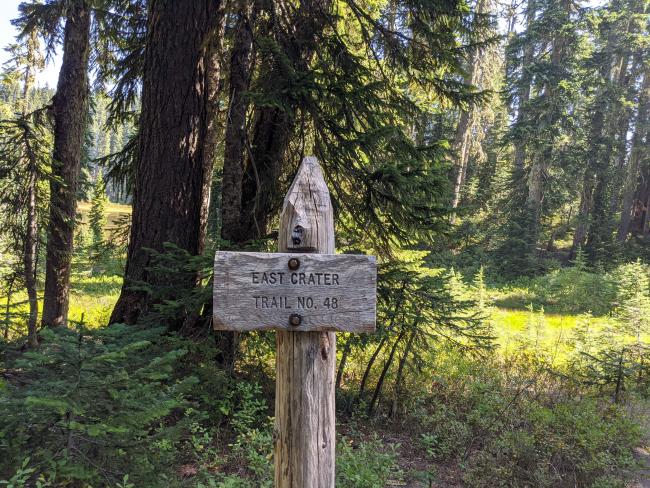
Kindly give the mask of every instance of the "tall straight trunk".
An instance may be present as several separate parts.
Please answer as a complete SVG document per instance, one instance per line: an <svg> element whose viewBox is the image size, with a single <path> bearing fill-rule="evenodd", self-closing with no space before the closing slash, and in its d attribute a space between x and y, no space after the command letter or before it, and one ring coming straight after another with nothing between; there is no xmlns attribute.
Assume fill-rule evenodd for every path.
<svg viewBox="0 0 650 488"><path fill-rule="evenodd" d="M616 139L616 133L619 133L618 145L619 159L624 156L627 131L623 132L622 127L626 120L618 120L621 116L626 117L625 111L618 100L608 102L608 87L604 86L598 93L590 127L590 131L588 139L590 146L583 179L583 185L580 204L570 257L575 257L578 247L586 243L591 259L595 258L594 249L603 245L603 239L609 239L610 227L607 222L610 212L619 200L615 194L607 196L610 178L608 174L611 165L612 153L612 141ZM619 50L620 37L617 29L623 27L629 35L635 27L633 22L628 22L626 26L611 25L608 36L600 69L602 78L624 89L629 82L627 75L629 59L629 52L618 53L614 59L612 52ZM611 114L610 123L606 125L606 114ZM642 7L641 1L636 7ZM627 121L629 125L629 112ZM614 194L618 189L614 188Z"/></svg>
<svg viewBox="0 0 650 488"><path fill-rule="evenodd" d="M286 68L271 58L264 68L259 82L260 90L266 94L273 94L283 98L282 109L278 106L265 106L257 108L254 115L251 142L247 155L242 184L242 208L240 216L240 240L256 239L265 236L268 231L269 218L281 200L279 179L283 168L283 158L295 129L295 113L298 107L295 99L282 90L278 90L278 80L286 79ZM331 18L333 0L309 0L301 2L292 18L284 19L285 24L279 30L291 30L278 35L277 41L293 68L298 72L306 72L318 47L318 39ZM276 11L278 17L283 16Z"/></svg>
<svg viewBox="0 0 650 488"><path fill-rule="evenodd" d="M625 109L618 96L617 91L626 89L628 54L616 56L614 67L611 74L612 82L617 87L608 111L609 123L605 125L603 133L594 150L594 156L599 159L594 161L595 177L596 182L593 191L591 224L588 230L586 248L591 262L595 263L607 258L608 251L613 243L614 221L614 212L612 212L612 200L617 200L616 195L618 188L612 184L615 180L614 169L612 165L615 145L621 146L620 142L616 140L616 135L620 130ZM641 60L637 59L635 65L640 65Z"/></svg>
<svg viewBox="0 0 650 488"><path fill-rule="evenodd" d="M36 275L38 240L38 196L37 192L39 177L37 161L29 137L24 137L27 160L27 211L23 255L23 271L29 306L28 333L28 345L33 348L38 345L37 331L38 317L38 303ZM27 46L27 60L23 82L22 105L22 113L25 117L29 111L29 95L33 86L35 78L34 74L36 61L38 54L38 42L35 30L30 35Z"/></svg>
<svg viewBox="0 0 650 488"><path fill-rule="evenodd" d="M230 98L226 121L222 192L221 197L221 213L222 221L221 234L222 238L236 244L241 243L251 237L243 235L240 231L240 218L242 203L242 184L247 131L246 116L249 104L247 93L251 78L253 54L253 28L257 11L257 0L243 0L240 5L234 36L234 40L230 60L229 86Z"/></svg>
<svg viewBox="0 0 650 488"><path fill-rule="evenodd" d="M632 112L628 107L624 107L620 102L616 108L614 116L611 120L609 131L615 141L611 148L612 156L615 162L614 167L614 174L612 180L612 191L610 197L609 211L611 215L618 213L620 200L622 196L622 189L624 181L624 173L627 148L627 135L629 130ZM632 77L629 72L628 66L631 57L628 52L621 59L619 64L615 67L617 81L617 85L624 91L629 92L629 87Z"/></svg>
<svg viewBox="0 0 650 488"><path fill-rule="evenodd" d="M225 2L220 2L215 14L214 27L208 43L208 48L204 54L205 64L205 83L206 97L204 146L203 153L203 166L209 172L204 180L204 186L201 191L203 207L200 209L201 221L199 225L199 242L204 243L207 236L209 209L211 194L213 169L217 158L217 153L220 124L218 118L221 88L222 56L225 25Z"/></svg>
<svg viewBox="0 0 650 488"><path fill-rule="evenodd" d="M456 129L453 146L457 156L454 171L454 180L452 204L452 208L457 208L460 202L461 190L466 178L467 168L469 160L469 153L471 137L471 129L474 110L470 106L467 110L463 110L460 115L459 122ZM469 60L468 69L463 81L467 85L475 86L480 84L480 75L481 71L480 66L481 58L479 49L477 48L472 51ZM487 0L478 0L476 11L477 15L481 15L485 14Z"/></svg>
<svg viewBox="0 0 650 488"><path fill-rule="evenodd" d="M530 99L531 83L531 76L529 73L529 68L533 61L533 45L529 42L524 49L522 64L522 72L520 89L518 95L519 100L516 123L520 125L525 121L526 115L526 106ZM526 140L520 140L515 144L514 155L515 174L519 175L523 174L526 157ZM534 19L536 8L536 4L535 0L528 0L526 11L526 30L530 27Z"/></svg>
<svg viewBox="0 0 650 488"><path fill-rule="evenodd" d="M36 347L38 344L37 332L38 312L38 302L36 276L38 233L37 197L38 174L35 159L32 152L29 156L29 163L27 193L27 217L25 237L23 257L25 285L27 291L29 306L28 333L28 343L30 347Z"/></svg>
<svg viewBox="0 0 650 488"><path fill-rule="evenodd" d="M570 258L575 258L578 248L584 245L590 229L595 203L597 180L598 175L603 173L602 150L604 142L605 113L609 107L604 99L606 91L603 87L597 96L589 128L588 143L591 149L587 152L587 159L583 179L579 211L577 215L577 223L574 233L572 247L570 253ZM603 62L604 69L609 63ZM603 200L598 205L604 205ZM603 72L603 76L607 75Z"/></svg>
<svg viewBox="0 0 650 488"><path fill-rule="evenodd" d="M59 326L67 324L69 300L71 262L73 247L73 237L76 213L76 192L81 161L83 140L87 118L89 85L88 80L89 39L91 17L89 5L83 0L74 0L68 8L64 37L63 56L56 92L53 102L54 132L54 145L52 167L52 178L50 178L50 213L48 231L45 286L42 322L44 326Z"/></svg>
<svg viewBox="0 0 650 488"><path fill-rule="evenodd" d="M643 156L648 154L647 146L648 142L649 128L648 117L650 109L650 70L646 68L642 86L639 97L636 125L632 141L632 145L623 192L623 200L620 221L618 229L617 238L619 242L625 241L629 230L632 214L635 191L636 191L640 164Z"/></svg>
<svg viewBox="0 0 650 488"><path fill-rule="evenodd" d="M3 337L5 341L9 339L9 334L11 318L11 301L13 296L13 292L15 281L17 277L17 274L13 274L6 280L8 281L7 296L6 294L5 307L4 328Z"/></svg>
<svg viewBox="0 0 650 488"><path fill-rule="evenodd" d="M149 295L132 287L135 283L142 282L155 286L165 280L165 285L188 289L196 285L196 276L179 276L170 282L170 278L157 276L148 268L151 262L150 248L161 253L164 249L163 243L171 243L193 255L203 252L212 162L205 152L214 150L209 146L210 128L214 117L209 80L214 77L208 66L210 50L220 22L219 13L221 4L220 0L151 0L148 9L147 32L142 89L142 105L139 124L132 220L124 283L111 317L111 322L135 323L142 314L147 312L152 304Z"/></svg>
<svg viewBox="0 0 650 488"><path fill-rule="evenodd" d="M249 106L246 92L249 88L253 59L253 37L254 13L258 4L258 0L242 0L239 4L238 16L234 36L234 44L231 50L228 86L230 97L225 126L225 140L220 210L221 224L221 237L233 243L238 243L239 217L241 209L241 184L246 137L246 114ZM217 352L216 362L226 371L233 373L238 352L239 333L230 331L217 331L214 336ZM209 321L212 315L212 297L205 305L203 315Z"/></svg>
<svg viewBox="0 0 650 488"><path fill-rule="evenodd" d="M561 116L558 110L553 107L553 103L549 103L544 119L544 125L550 129L550 134L543 134L544 138L542 150L537 152L532 158L528 179L527 209L528 213L528 240L530 254L535 254L539 238L546 186L545 182L550 164L552 160L555 140L554 128ZM556 32L553 37L550 59L551 73L560 70L564 61L567 40L563 32ZM561 78L551 78L545 82L540 99L554 100L557 94ZM567 19L571 16L572 2L568 0L561 1Z"/></svg>
<svg viewBox="0 0 650 488"><path fill-rule="evenodd" d="M650 236L650 185L646 184L646 188L645 209L645 215L643 219L643 224L641 227L641 234L645 237ZM650 177L650 170L648 173L648 177Z"/></svg>

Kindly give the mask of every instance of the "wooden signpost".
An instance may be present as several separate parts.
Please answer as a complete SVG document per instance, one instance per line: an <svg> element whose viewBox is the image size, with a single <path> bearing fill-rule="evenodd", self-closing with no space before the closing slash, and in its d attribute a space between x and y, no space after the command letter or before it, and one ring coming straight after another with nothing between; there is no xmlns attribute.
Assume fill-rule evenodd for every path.
<svg viewBox="0 0 650 488"><path fill-rule="evenodd" d="M215 259L213 321L215 329L239 331L276 329L276 389L274 438L275 488L335 488L335 399L336 331L357 332L372 332L375 328L376 290L376 264L373 256L335 254L333 215L329 192L316 158L309 157L304 159L284 201L280 222L278 246L280 253L252 253L218 252Z"/></svg>

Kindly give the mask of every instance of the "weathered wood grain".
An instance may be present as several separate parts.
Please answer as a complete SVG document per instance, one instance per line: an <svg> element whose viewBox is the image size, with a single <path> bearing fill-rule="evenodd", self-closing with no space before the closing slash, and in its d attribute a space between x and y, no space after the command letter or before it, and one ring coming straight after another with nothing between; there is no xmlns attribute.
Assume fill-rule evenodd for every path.
<svg viewBox="0 0 650 488"><path fill-rule="evenodd" d="M276 335L276 385L274 447L275 469L275 488L335 488L335 392L336 336L334 332L296 332L277 330ZM334 229L330 196L316 158L305 158L284 201L279 234L279 251L312 251L324 254L334 254Z"/></svg>
<svg viewBox="0 0 650 488"><path fill-rule="evenodd" d="M254 253L218 252L215 258L214 279L213 322L215 329L242 331L266 329L281 329L299 331L331 330L353 332L373 332L375 327L376 289L376 265L374 256L354 255L333 255L294 253ZM296 314L300 315L300 325L291 325L290 317ZM297 258L299 265L297 269L291 269L288 262Z"/></svg>

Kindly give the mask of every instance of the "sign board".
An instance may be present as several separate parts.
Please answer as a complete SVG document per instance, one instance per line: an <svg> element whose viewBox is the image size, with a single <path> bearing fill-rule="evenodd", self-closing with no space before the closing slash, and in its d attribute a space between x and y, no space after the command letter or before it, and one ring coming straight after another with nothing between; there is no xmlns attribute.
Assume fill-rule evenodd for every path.
<svg viewBox="0 0 650 488"><path fill-rule="evenodd" d="M262 253L221 251L216 253L214 273L213 321L215 330L249 331L253 330L276 329L298 331L318 331L371 332L375 331L376 307L376 261L374 256L341 254L333 255L305 253Z"/></svg>

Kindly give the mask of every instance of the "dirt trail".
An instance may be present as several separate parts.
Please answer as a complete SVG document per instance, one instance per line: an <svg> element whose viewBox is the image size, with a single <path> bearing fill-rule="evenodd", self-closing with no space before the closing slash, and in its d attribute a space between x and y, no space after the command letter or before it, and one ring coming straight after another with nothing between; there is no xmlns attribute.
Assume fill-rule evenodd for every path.
<svg viewBox="0 0 650 488"><path fill-rule="evenodd" d="M635 480L629 488L650 488L650 405L642 405L638 414L640 413L640 418L645 419L644 426L645 436L643 445L635 448L634 455L640 466L639 470L635 476Z"/></svg>

